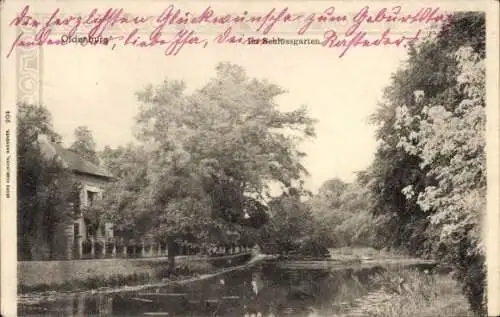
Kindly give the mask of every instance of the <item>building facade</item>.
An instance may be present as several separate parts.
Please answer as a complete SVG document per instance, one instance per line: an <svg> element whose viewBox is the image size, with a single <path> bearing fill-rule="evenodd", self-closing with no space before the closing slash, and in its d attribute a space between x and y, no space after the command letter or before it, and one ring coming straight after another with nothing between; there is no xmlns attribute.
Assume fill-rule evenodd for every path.
<svg viewBox="0 0 500 317"><path fill-rule="evenodd" d="M80 206L75 212L72 220L61 225L56 234L52 252L54 259L71 259L92 258L97 257L106 253L106 245L109 245L113 239L113 223L102 223L96 228L84 215L83 210L90 207L100 199L102 199L105 187L109 182L114 180L113 176L107 171L101 167L84 159L72 150L64 148L61 144L54 142L44 135L38 138L41 151L48 158L56 158L62 163L63 167L70 170L75 181L81 185L79 194Z"/></svg>

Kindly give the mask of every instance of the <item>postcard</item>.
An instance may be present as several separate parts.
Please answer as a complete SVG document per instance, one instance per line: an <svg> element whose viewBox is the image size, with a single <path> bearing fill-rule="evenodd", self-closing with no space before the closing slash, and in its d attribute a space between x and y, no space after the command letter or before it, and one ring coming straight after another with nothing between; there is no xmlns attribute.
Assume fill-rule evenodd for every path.
<svg viewBox="0 0 500 317"><path fill-rule="evenodd" d="M178 316L305 317L494 316L499 314L500 273L499 224L499 4L495 1L274 1L165 2L161 1L1 1L1 220L1 316Z"/></svg>

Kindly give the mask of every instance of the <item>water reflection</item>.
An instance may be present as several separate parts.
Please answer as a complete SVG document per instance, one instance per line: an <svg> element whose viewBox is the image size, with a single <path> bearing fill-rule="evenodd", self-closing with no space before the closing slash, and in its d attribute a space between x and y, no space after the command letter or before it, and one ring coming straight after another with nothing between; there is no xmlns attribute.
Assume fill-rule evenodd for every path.
<svg viewBox="0 0 500 317"><path fill-rule="evenodd" d="M24 316L166 316L221 316L263 317L282 316L321 317L343 312L346 305L363 296L370 290L369 279L374 270L363 270L359 271L347 270L330 272L323 270L291 270L279 269L272 265L267 265L248 270L236 271L211 279L185 285L180 284L146 289L141 291L91 295L77 295L66 298L34 305L19 306L19 315Z"/></svg>

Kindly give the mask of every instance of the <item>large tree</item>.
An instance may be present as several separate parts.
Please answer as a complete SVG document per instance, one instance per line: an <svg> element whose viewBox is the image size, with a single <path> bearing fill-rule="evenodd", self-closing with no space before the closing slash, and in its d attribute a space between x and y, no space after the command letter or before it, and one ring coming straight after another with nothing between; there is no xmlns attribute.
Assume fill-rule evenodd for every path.
<svg viewBox="0 0 500 317"><path fill-rule="evenodd" d="M171 247L177 237L195 237L199 241L209 241L214 232L228 232L243 226L259 226L266 220L265 202L271 198L271 184L280 183L284 192L304 193L302 177L307 173L300 160L305 155L296 148L305 137L314 137L314 120L308 117L306 107L290 112L282 112L274 99L286 91L273 84L249 78L241 67L223 62L216 67L216 76L200 89L187 94L185 83L173 80L166 80L158 86L150 86L138 94L141 106L136 122L135 131L140 151L126 158L141 156L146 159L125 177L127 184L136 176L140 177L137 188L129 190L126 183L121 185L125 190L118 190L116 204L122 206L120 214L133 215L134 222L141 224L136 232L140 234L168 240ZM175 256L173 246L168 255Z"/></svg>
<svg viewBox="0 0 500 317"><path fill-rule="evenodd" d="M387 241L414 254L432 256L445 256L458 268L474 311L481 311L484 278L483 259L478 249L477 233L479 229L477 219L482 210L480 202L484 193L483 144L482 103L479 96L484 94L481 87L484 83L481 59L485 57L485 30L484 13L457 13L449 26L442 29L438 36L410 49L408 61L394 74L391 85L385 90L385 97L373 119L379 126L377 133L379 145L374 162L363 178L375 197L374 213L385 219ZM455 201L461 195L463 200ZM472 169L472 162L477 165ZM473 209L470 204L477 204Z"/></svg>
<svg viewBox="0 0 500 317"><path fill-rule="evenodd" d="M470 46L458 50L456 55L461 73L457 76L458 90L463 93L464 98L455 104L453 110L447 110L446 104L428 103L421 114L411 116L405 107L398 108L396 125L399 130L411 129L410 138L402 137L400 145L406 152L418 156L421 160L420 166L428 178L433 180L422 191L415 191L412 184L402 189L408 200L416 199L419 207L425 212L429 213L429 227L436 242L433 251L444 259L454 262L462 272L462 278L467 279L472 266L481 265L485 254L481 225L486 209L486 172L485 133L486 129L485 96L485 61ZM480 287L485 282L474 278L470 281L476 286L467 288L468 295L473 299L473 308L478 309L482 299L482 291Z"/></svg>

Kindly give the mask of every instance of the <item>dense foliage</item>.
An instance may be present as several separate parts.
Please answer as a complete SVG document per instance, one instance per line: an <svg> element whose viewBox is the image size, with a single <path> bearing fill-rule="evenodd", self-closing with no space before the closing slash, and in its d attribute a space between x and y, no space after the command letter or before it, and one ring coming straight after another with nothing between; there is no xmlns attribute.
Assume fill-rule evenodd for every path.
<svg viewBox="0 0 500 317"><path fill-rule="evenodd" d="M308 202L309 205L317 222L316 229L316 234L321 237L326 245L333 247L356 246L361 246L382 247L377 243L376 234L377 225L376 220L370 213L373 202L367 189L360 186L358 182L346 183L338 179L332 179L325 182L319 190L318 194L314 195Z"/></svg>
<svg viewBox="0 0 500 317"><path fill-rule="evenodd" d="M259 236L259 240L265 253L278 253L287 254L293 251L297 251L300 240L309 237L313 236L316 224L312 216L311 210L308 205L301 201L299 197L283 195L274 199L269 203L270 209L270 221L261 228Z"/></svg>
<svg viewBox="0 0 500 317"><path fill-rule="evenodd" d="M70 149L75 152L87 161L99 165L100 161L96 149L96 144L93 137L92 132L87 126L78 126L74 131L74 137L75 139L73 143L71 144Z"/></svg>
<svg viewBox="0 0 500 317"><path fill-rule="evenodd" d="M302 178L307 172L299 161L305 154L297 150L298 143L305 137L314 137L313 120L308 117L306 107L290 112L281 112L273 99L285 92L279 86L247 77L242 67L221 62L216 69L216 76L200 89L188 94L184 82L167 80L155 87L151 86L137 95L142 105L136 118L135 130L137 142L126 147L115 149L106 148L101 156L105 164L120 180L112 185L105 199L115 213L114 217L123 228L133 228L133 235L155 239L190 238L201 243L224 240L224 235L252 237L251 231L260 227L268 220L266 202L272 198L270 184L279 183L286 193L304 194Z"/></svg>
<svg viewBox="0 0 500 317"><path fill-rule="evenodd" d="M18 255L20 259L36 258L41 259L49 259L60 255L52 253L57 249L54 245L60 243L60 239L56 239L55 232L73 216L75 207L78 202L78 185L73 180L68 171L64 169L60 162L43 154L38 141L39 135L43 134L56 140L61 140L58 134L54 132L49 111L45 107L23 104L19 104L17 121L18 167L17 171L18 207L17 223L18 227ZM70 203L76 204L71 207Z"/></svg>
<svg viewBox="0 0 500 317"><path fill-rule="evenodd" d="M370 189L375 200L373 212L384 220L383 224L386 229L385 241L395 247L404 249L413 254L441 258L455 265L473 308L477 313L483 312L485 276L484 269L484 251L480 242L480 220L485 211L486 187L485 158L485 103L484 76L485 40L484 15L475 13L461 13L456 15L451 25L442 31L439 36L410 49L408 61L394 74L392 82L385 92L385 97L373 119L379 126L377 134L379 145L373 165L361 177Z"/></svg>

